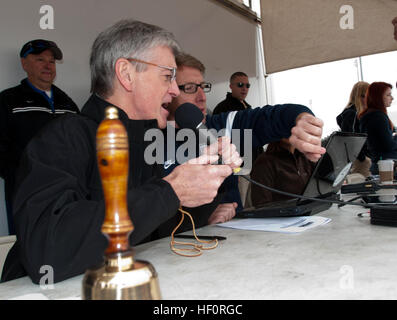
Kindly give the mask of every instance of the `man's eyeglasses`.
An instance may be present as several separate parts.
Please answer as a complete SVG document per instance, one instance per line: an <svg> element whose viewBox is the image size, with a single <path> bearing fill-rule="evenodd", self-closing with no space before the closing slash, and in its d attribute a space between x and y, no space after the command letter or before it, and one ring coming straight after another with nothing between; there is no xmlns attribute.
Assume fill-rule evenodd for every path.
<svg viewBox="0 0 397 320"><path fill-rule="evenodd" d="M134 61L140 63L142 63L154 66L171 71L171 75L166 75L167 77L167 81L172 82L176 79L176 69L177 68L173 67L164 66L149 62L133 58L125 58L129 61Z"/></svg>
<svg viewBox="0 0 397 320"><path fill-rule="evenodd" d="M239 82L235 84L238 86L236 87L240 88L244 87L244 84L248 90L249 87L250 89L250 83L247 83Z"/></svg>
<svg viewBox="0 0 397 320"><path fill-rule="evenodd" d="M183 85L179 85L178 88L186 93L191 94L196 93L198 89L198 87L201 87L203 91L207 93L211 91L212 84L207 82L203 82L198 84L194 83L187 83Z"/></svg>

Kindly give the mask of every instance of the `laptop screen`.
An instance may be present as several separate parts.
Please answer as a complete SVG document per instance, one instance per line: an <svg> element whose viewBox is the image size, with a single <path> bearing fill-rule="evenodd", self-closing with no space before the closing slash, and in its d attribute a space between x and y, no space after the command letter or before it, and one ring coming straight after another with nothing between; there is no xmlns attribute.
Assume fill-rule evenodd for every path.
<svg viewBox="0 0 397 320"><path fill-rule="evenodd" d="M353 163L356 159L362 148L366 140L366 135L364 134L341 132L334 132L329 136L328 141L325 146L326 152L317 163L312 175L307 184L303 193L304 196L313 197L318 197L325 196L336 193L340 190L341 186Z"/></svg>

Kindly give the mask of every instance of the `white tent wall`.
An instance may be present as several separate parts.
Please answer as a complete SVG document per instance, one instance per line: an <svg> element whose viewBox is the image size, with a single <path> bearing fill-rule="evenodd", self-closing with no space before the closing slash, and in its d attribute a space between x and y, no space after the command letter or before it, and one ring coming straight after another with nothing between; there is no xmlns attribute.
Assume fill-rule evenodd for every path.
<svg viewBox="0 0 397 320"><path fill-rule="evenodd" d="M397 15L397 0L391 0L276 0L261 0L261 14L266 68L267 74L304 66L390 51L397 50L397 43L393 37L394 28L390 21Z"/></svg>
<svg viewBox="0 0 397 320"><path fill-rule="evenodd" d="M207 96L209 109L213 109L217 103L224 99L228 86L228 79L234 71L243 71L247 73L252 84L252 88L247 100L253 107L265 104L262 64L257 62L262 57L257 54L258 46L257 24L213 0L117 0L113 1L103 0L46 0L1 0L0 21L0 63L1 69L0 90L17 85L25 75L20 65L19 52L23 44L32 39L43 38L55 41L64 53L64 60L57 65L57 77L55 84L68 93L81 108L88 96L90 88L89 53L93 41L99 32L120 19L131 18L158 25L174 33L184 50L200 59L207 68L206 79L214 84L213 89ZM4 203L3 182L0 178L0 236L8 233ZM53 9L53 28L41 29L52 25L47 6Z"/></svg>

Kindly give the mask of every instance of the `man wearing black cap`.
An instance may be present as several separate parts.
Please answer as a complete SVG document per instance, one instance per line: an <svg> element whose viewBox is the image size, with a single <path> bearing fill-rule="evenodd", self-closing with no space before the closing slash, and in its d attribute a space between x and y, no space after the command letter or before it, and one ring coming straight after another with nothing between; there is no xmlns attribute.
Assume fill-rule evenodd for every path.
<svg viewBox="0 0 397 320"><path fill-rule="evenodd" d="M23 79L20 85L7 89L0 93L0 175L5 181L5 193L7 210L9 233L15 234L12 216L11 203L11 197L14 186L16 168L23 150L31 138L49 121L65 113L79 113L78 107L65 93L53 84L56 74L56 67L55 60L61 60L63 56L61 51L54 42L40 39L30 41L23 46L20 53L22 67L27 74L27 78Z"/></svg>

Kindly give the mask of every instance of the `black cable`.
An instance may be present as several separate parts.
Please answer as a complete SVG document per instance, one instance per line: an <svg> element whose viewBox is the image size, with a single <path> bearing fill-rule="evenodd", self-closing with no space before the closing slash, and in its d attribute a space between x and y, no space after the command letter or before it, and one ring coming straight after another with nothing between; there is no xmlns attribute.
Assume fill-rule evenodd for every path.
<svg viewBox="0 0 397 320"><path fill-rule="evenodd" d="M335 200L316 198L290 193L276 189L266 186L247 177L243 175L241 175L241 177L254 184L273 192L300 199L309 200L328 203L333 203L341 205L354 205L369 208L379 207L375 204L369 204L354 202Z"/></svg>
<svg viewBox="0 0 397 320"><path fill-rule="evenodd" d="M361 198L363 196L357 196L353 198L348 200L345 204L338 204L338 208L342 207L342 206L346 205L350 202L352 202L356 200Z"/></svg>

